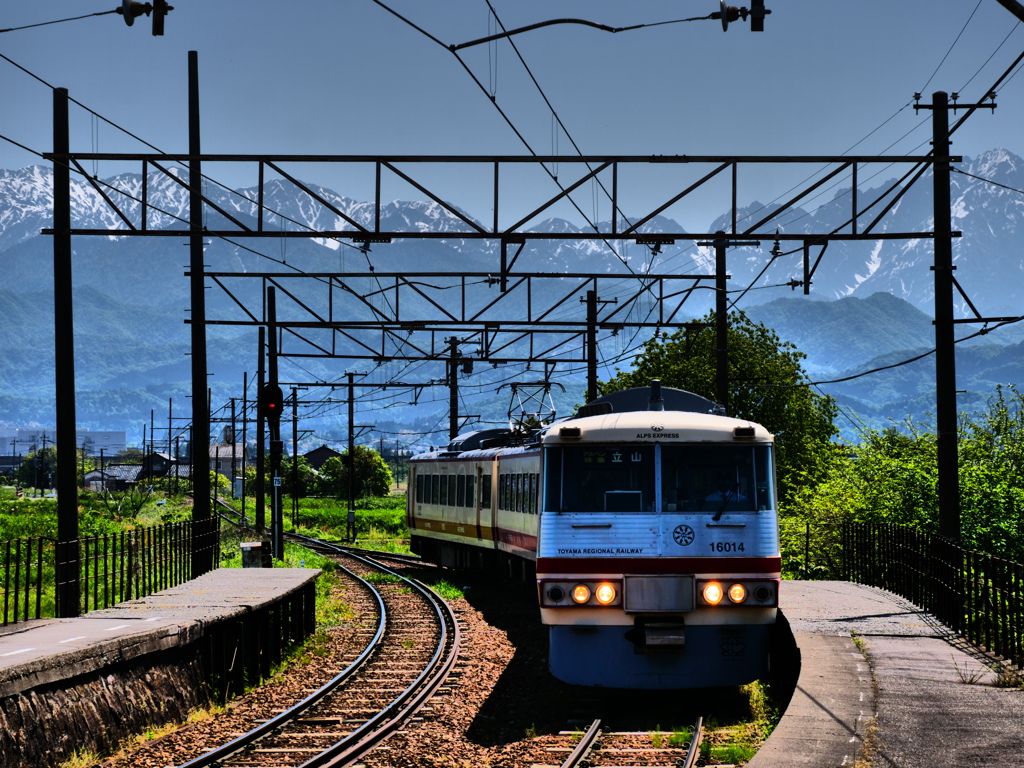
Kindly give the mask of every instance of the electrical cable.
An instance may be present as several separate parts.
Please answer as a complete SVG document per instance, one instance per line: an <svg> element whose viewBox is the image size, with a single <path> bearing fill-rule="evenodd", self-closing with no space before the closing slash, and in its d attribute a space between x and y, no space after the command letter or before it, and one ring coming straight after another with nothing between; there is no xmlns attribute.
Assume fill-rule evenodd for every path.
<svg viewBox="0 0 1024 768"><path fill-rule="evenodd" d="M116 13L121 13L120 9L108 10L110 11L99 12L73 17L38 23L17 27L5 29L0 29L0 33L3 33L22 30L60 23Z"/></svg>
<svg viewBox="0 0 1024 768"><path fill-rule="evenodd" d="M37 151L19 142L4 135L0 134L0 140L5 141L38 157L45 160L43 153Z"/></svg>
<svg viewBox="0 0 1024 768"><path fill-rule="evenodd" d="M1024 190L1018 189L992 180L977 176L957 168L951 169L955 173L966 176L973 179L987 183L991 185L1024 195Z"/></svg>
<svg viewBox="0 0 1024 768"><path fill-rule="evenodd" d="M970 22L981 5L982 0L978 0L977 4L951 45L925 84L920 90L921 94L925 92L928 86L957 44Z"/></svg>

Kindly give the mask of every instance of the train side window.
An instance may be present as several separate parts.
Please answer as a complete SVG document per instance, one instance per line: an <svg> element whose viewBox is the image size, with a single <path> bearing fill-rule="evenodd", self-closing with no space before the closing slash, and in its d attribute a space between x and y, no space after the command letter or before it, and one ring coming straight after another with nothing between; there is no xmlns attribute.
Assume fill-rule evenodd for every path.
<svg viewBox="0 0 1024 768"><path fill-rule="evenodd" d="M504 510L506 505L506 497L505 497L507 482L507 476L504 474L499 474L498 481L498 510Z"/></svg>
<svg viewBox="0 0 1024 768"><path fill-rule="evenodd" d="M448 478L448 484L447 505L451 507L456 506L457 490L457 477L451 474Z"/></svg>
<svg viewBox="0 0 1024 768"><path fill-rule="evenodd" d="M461 507L466 506L465 501L465 475L461 474L457 476L456 483L456 506Z"/></svg>
<svg viewBox="0 0 1024 768"><path fill-rule="evenodd" d="M481 502L483 506L489 509L492 507L492 490L493 480L491 474L486 474L481 477Z"/></svg>
<svg viewBox="0 0 1024 768"><path fill-rule="evenodd" d="M537 473L531 473L529 476L529 514L537 514L537 507L539 484L539 477Z"/></svg>
<svg viewBox="0 0 1024 768"><path fill-rule="evenodd" d="M448 483L449 479L448 475L443 474L439 476L439 494L438 503L441 505L447 505L448 489Z"/></svg>
<svg viewBox="0 0 1024 768"><path fill-rule="evenodd" d="M439 502L439 498L440 480L438 475L432 474L430 477L430 503L436 506Z"/></svg>
<svg viewBox="0 0 1024 768"><path fill-rule="evenodd" d="M423 502L423 484L424 476L417 473L415 483L415 500L418 504Z"/></svg>
<svg viewBox="0 0 1024 768"><path fill-rule="evenodd" d="M472 474L465 476L465 506L470 507L476 507L475 490L475 478Z"/></svg>

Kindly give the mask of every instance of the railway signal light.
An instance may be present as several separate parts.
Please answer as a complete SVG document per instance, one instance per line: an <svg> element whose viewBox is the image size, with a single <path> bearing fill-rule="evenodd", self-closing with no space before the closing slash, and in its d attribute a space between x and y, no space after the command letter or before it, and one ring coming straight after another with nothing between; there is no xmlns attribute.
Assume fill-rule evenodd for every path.
<svg viewBox="0 0 1024 768"><path fill-rule="evenodd" d="M265 384L261 389L259 393L258 404L259 415L269 421L279 422L284 409L284 399L283 392L280 386L275 384Z"/></svg>

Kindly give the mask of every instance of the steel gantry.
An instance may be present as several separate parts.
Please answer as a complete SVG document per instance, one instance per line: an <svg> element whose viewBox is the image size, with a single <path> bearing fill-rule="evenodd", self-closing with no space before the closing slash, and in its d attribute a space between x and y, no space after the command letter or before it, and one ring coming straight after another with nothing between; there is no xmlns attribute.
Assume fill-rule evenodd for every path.
<svg viewBox="0 0 1024 768"><path fill-rule="evenodd" d="M47 156L62 173L55 176L55 212L70 209L70 172L76 172L90 184L115 220L111 227L78 227L66 212L56 216L53 229L58 296L70 295L70 238L79 236L189 238L193 377L193 456L204 456L209 442L209 406L206 399L206 329L211 323L268 327L265 297L270 286L281 292L275 327L282 336L281 355L448 361L449 338L458 331L462 346L471 345L482 361L560 362L588 360L588 380L596 376L594 328L672 328L684 324L681 307L703 281L714 281L713 291L726 291L725 259L719 256L715 273L678 275L652 259L637 269L615 249L629 241L656 251L675 242L787 241L803 248L805 292L822 253L812 265L811 249L837 240L860 241L933 239L933 231L889 232L875 229L903 192L893 190L865 201L858 192L860 168L877 164L910 167L904 179L911 184L933 165L960 162L954 156L469 156L204 154L200 149L198 78L195 52L189 52L189 151L185 154L73 152L69 147L64 91L55 101L55 147ZM444 264L432 271L305 273L293 264L279 273L209 271L203 261L203 244L210 239L297 238L354 246L368 254L370 244L435 240L484 241L494 255L493 272L464 272L465 264ZM741 222L738 212L743 168L769 164L813 166L809 182L754 223ZM850 184L849 218L836 230L811 234L779 231L778 218L832 181ZM534 241L599 244L610 265L589 273L530 271L519 261L526 245ZM314 164L344 169L346 178L362 174L372 179L373 199L357 214L323 189L298 178ZM726 231L707 232L664 231L665 215L722 190L731 217ZM443 213L436 227L404 229L387 217L386 190L391 183L413 190ZM72 324L69 302L63 319L58 311L58 439L74 427L74 380L72 356L62 346L62 332ZM314 215L305 222L286 221L268 205L268 183L293 185ZM101 182L84 171L89 162L140 163L141 181ZM256 186L242 193L229 190L206 173L226 165L256 168ZM159 209L151 202L152 179L181 191L188 201L177 213ZM612 212L606 224L592 223L575 197L586 189L606 200ZM588 225L572 231L546 231L541 217L573 208ZM203 292L212 285L224 291L236 315L209 320ZM207 528L211 520L208 495L197 486L195 516ZM77 491L61 487L59 515L71 515ZM464 181L464 200L436 191ZM489 205L488 222L466 212ZM429 170L458 168L441 182ZM258 291L243 291L234 285L259 280ZM484 178L485 195L467 180ZM210 564L200 558L195 566L200 572Z"/></svg>

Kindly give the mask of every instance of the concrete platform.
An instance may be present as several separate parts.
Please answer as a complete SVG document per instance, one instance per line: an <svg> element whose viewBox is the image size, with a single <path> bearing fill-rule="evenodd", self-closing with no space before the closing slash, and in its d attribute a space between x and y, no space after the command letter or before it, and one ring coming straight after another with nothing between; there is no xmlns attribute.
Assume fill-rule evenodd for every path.
<svg viewBox="0 0 1024 768"><path fill-rule="evenodd" d="M879 768L930 768L935 765L996 765L1006 768L1024 768L1024 690L994 687L995 676L980 657L931 616L901 598L878 589L844 582L783 582L781 608L789 622L801 655L801 670L791 703L775 731L747 768L833 768L858 764Z"/></svg>
<svg viewBox="0 0 1024 768"><path fill-rule="evenodd" d="M257 612L294 594L316 579L320 572L316 569L218 569L186 583L145 597L71 619L41 619L0 627L0 699L35 687L99 670L115 663L193 643L204 634L207 627Z"/></svg>
<svg viewBox="0 0 1024 768"><path fill-rule="evenodd" d="M155 725L182 721L191 710L226 700L267 675L288 648L315 630L315 581L320 572L316 569L218 569L182 585L77 618L29 621L0 628L0 764L6 768L39 768L59 764L81 749L101 753L116 748L121 739Z"/></svg>

